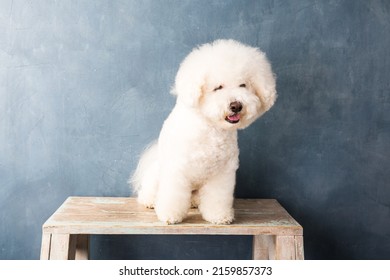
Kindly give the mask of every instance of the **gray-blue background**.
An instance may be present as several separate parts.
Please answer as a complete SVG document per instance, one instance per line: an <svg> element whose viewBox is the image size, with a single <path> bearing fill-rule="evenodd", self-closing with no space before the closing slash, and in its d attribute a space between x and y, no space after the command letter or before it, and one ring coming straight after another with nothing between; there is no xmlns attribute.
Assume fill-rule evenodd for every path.
<svg viewBox="0 0 390 280"><path fill-rule="evenodd" d="M136 164L138 156L147 143L157 137L162 123L176 102L169 92L180 62L194 46L220 38L232 38L260 48L267 53L277 77L278 99L275 106L261 119L239 135L241 151L236 196L252 198L277 198L304 228L306 259L390 259L390 1L208 1L43 1L1 0L0 5L0 259L38 259L40 250L42 224L68 196L131 196L126 180ZM251 257L251 237L180 236L95 236L92 240L92 257L96 259L126 258L149 259L243 259Z"/></svg>

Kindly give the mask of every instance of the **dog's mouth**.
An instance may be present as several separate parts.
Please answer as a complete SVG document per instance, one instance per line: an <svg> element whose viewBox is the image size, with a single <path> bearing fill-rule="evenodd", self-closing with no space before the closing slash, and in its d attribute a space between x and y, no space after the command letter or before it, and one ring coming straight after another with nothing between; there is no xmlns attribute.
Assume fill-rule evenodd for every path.
<svg viewBox="0 0 390 280"><path fill-rule="evenodd" d="M234 113L228 116L226 116L225 120L230 123L234 124L239 122L240 120L240 114L238 113Z"/></svg>

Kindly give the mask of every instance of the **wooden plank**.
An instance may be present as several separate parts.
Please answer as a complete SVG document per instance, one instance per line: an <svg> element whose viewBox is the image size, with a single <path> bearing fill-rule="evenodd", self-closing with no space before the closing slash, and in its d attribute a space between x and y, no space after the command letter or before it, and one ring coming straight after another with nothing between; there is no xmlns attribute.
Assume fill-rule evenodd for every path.
<svg viewBox="0 0 390 280"><path fill-rule="evenodd" d="M236 220L230 225L215 225L204 221L197 209L191 209L186 219L181 224L169 225L158 221L154 210L148 209L138 204L134 198L74 197L69 197L61 206L46 222L43 226L43 230L41 254L41 259L88 259L89 249L89 234L190 234L253 235L253 259L304 259L303 240L303 229L275 199L236 199L234 204Z"/></svg>
<svg viewBox="0 0 390 280"><path fill-rule="evenodd" d="M42 240L40 258L42 260L49 260L50 258L51 237L51 235L52 234L43 232L42 236Z"/></svg>
<svg viewBox="0 0 390 280"><path fill-rule="evenodd" d="M295 243L296 259L299 260L304 260L304 245L303 236L295 236Z"/></svg>
<svg viewBox="0 0 390 280"><path fill-rule="evenodd" d="M69 259L70 241L70 234L52 234L51 243L50 256L50 260L67 260Z"/></svg>
<svg viewBox="0 0 390 280"><path fill-rule="evenodd" d="M69 244L69 248L68 259L71 260L88 260L89 256L89 235L82 235L72 234L70 235Z"/></svg>
<svg viewBox="0 0 390 280"><path fill-rule="evenodd" d="M86 197L70 197L65 202L49 219L44 225L45 231L53 233L90 234L195 234L256 235L302 235L302 228L275 199L236 199L234 204L236 216L234 223L230 225L213 225L203 220L197 209L191 209L182 224L168 225L159 221L156 216L154 210L146 208L138 204L134 198L108 198Z"/></svg>
<svg viewBox="0 0 390 280"><path fill-rule="evenodd" d="M77 239L77 235L71 234L70 233L69 240L69 245L68 256L68 260L73 260L75 259L76 251Z"/></svg>
<svg viewBox="0 0 390 280"><path fill-rule="evenodd" d="M273 260L275 257L275 236L271 235L255 235L257 236L253 236L253 259L256 260Z"/></svg>
<svg viewBox="0 0 390 280"><path fill-rule="evenodd" d="M282 260L295 260L296 258L295 236L276 236L275 247L275 259Z"/></svg>
<svg viewBox="0 0 390 280"><path fill-rule="evenodd" d="M75 254L75 260L88 260L89 258L89 235L77 235L77 242Z"/></svg>

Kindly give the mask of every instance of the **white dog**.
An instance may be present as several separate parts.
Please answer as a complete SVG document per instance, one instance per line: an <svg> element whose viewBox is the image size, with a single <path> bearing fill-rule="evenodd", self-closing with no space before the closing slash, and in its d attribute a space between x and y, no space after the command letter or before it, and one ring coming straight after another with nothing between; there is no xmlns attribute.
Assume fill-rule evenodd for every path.
<svg viewBox="0 0 390 280"><path fill-rule="evenodd" d="M265 112L270 109L276 99L275 80L271 67L264 53L257 49L232 40L219 40L194 49L183 61L178 71L172 92L177 96L177 102L173 110L164 123L157 142L151 145L143 154L136 170L130 181L138 193L138 202L150 208L154 208L159 219L169 224L182 222L191 206L198 207L203 219L216 224L229 224L234 220L233 197L239 152L237 140L237 129L245 128Z"/></svg>

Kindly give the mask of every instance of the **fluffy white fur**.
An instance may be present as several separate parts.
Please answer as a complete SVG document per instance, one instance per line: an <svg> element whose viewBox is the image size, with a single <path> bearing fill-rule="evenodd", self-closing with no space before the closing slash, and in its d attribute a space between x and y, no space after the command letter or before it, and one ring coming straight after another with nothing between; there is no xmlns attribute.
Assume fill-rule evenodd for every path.
<svg viewBox="0 0 390 280"><path fill-rule="evenodd" d="M270 109L276 99L275 80L271 67L264 53L257 49L232 40L219 40L212 43L203 45L193 50L182 63L177 74L173 91L177 98L176 105L164 123L158 141L152 144L143 154L136 170L130 181L138 194L138 201L147 207L154 208L160 220L169 224L178 223L185 218L190 207L197 207L205 220L217 224L229 224L234 220L233 197L239 151L237 141L237 129L245 128L265 112Z"/></svg>

